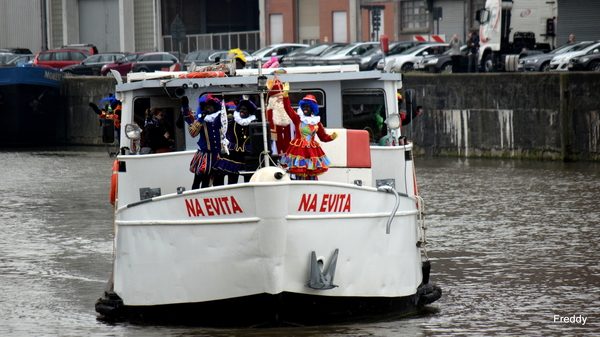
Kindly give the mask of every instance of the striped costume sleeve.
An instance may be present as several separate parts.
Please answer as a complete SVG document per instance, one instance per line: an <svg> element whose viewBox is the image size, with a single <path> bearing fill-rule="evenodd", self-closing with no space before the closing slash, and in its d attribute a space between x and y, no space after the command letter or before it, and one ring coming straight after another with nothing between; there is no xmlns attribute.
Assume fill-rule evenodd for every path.
<svg viewBox="0 0 600 337"><path fill-rule="evenodd" d="M195 121L190 125L188 127L188 131L190 135L190 136L195 137L198 135L202 126L201 122Z"/></svg>

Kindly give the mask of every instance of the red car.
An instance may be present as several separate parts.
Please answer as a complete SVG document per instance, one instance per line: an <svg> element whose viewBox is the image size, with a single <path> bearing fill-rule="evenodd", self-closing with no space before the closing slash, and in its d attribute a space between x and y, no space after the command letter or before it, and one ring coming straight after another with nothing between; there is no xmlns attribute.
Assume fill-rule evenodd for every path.
<svg viewBox="0 0 600 337"><path fill-rule="evenodd" d="M138 52L126 56L121 58L115 62L109 63L103 66L101 70L101 76L112 76L111 69L117 70L122 76L126 76L132 69L133 63L135 61L148 52Z"/></svg>
<svg viewBox="0 0 600 337"><path fill-rule="evenodd" d="M54 50L44 51L37 54L33 62L33 66L37 66L47 68L56 69L60 69L67 66L80 63L89 56L92 54L84 51L78 50L61 49L59 50Z"/></svg>

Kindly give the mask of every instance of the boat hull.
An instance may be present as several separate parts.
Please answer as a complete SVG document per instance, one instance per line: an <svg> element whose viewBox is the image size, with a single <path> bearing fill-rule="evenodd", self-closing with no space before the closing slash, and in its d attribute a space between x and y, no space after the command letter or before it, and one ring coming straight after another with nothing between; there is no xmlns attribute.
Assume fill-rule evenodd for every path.
<svg viewBox="0 0 600 337"><path fill-rule="evenodd" d="M386 227L395 203L395 196L371 188L325 182L288 181L269 183L250 183L190 191L153 198L142 203L124 207L117 212L114 277L115 291L128 305L156 305L208 301L263 293L278 294L283 292L304 293L322 296L363 297L400 297L414 294L421 281L421 254L417 243L422 240L418 226L416 200L407 196L400 197L398 209L387 233ZM310 276L312 252L322 262L324 271L336 259L337 265L332 283L340 286L325 290L307 288Z"/></svg>
<svg viewBox="0 0 600 337"><path fill-rule="evenodd" d="M145 323L159 323L220 327L264 327L326 324L364 320L373 318L382 319L414 314L422 307L441 297L441 288L431 284L428 290L423 287L422 294L399 297L341 297L319 296L286 292L278 294L259 294L243 297L206 302L151 306L126 306L115 296L111 300L107 294L96 303L96 310L103 315L103 319L113 321L125 321Z"/></svg>
<svg viewBox="0 0 600 337"><path fill-rule="evenodd" d="M442 296L440 289L430 284L427 290L422 284L430 270L423 270L418 242L422 240L417 219L417 199L405 195L399 197L398 207L387 234L386 229L395 201L394 195L373 188L328 182L311 182L289 181L283 182L238 184L155 197L142 202L123 206L117 210L114 273L110 288L97 303L96 310L110 319L138 320L199 325L240 326L292 324L308 325L357 320L372 316L406 314ZM332 270L329 287L311 287L315 258L323 263L319 270L323 275Z"/></svg>

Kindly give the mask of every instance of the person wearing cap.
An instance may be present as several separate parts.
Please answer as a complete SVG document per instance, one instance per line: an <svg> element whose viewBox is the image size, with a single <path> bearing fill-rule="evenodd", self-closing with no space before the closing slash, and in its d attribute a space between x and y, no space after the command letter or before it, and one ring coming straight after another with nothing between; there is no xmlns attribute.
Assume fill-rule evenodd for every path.
<svg viewBox="0 0 600 337"><path fill-rule="evenodd" d="M241 69L245 68L247 62L243 53L239 48L235 48L237 49L232 49L229 51L229 55L234 55L232 61L233 62L235 62L235 69Z"/></svg>
<svg viewBox="0 0 600 337"><path fill-rule="evenodd" d="M198 136L198 149L191 161L190 166L190 171L195 174L192 189L204 188L209 187L211 178L214 177L213 186L222 185L223 178L221 173L214 167L220 157L221 149L221 101L210 94L206 94L198 99L199 105L198 112L190 111L188 97L182 96L182 113L185 120L188 125L188 132L193 137Z"/></svg>
<svg viewBox="0 0 600 337"><path fill-rule="evenodd" d="M253 121L257 120L256 114L257 108L253 102L247 99L243 99L238 104L233 114L229 120L229 125L227 131L227 137L229 141L229 154L221 156L216 165L217 169L223 172L228 178L228 184L236 184L239 178L239 171L243 169L245 165L245 157L250 155L250 130L249 126ZM244 175L244 182L249 182L251 175L248 174Z"/></svg>
<svg viewBox="0 0 600 337"><path fill-rule="evenodd" d="M317 176L326 172L330 164L330 161L323 151L316 139L316 135L322 142L329 142L338 137L336 131L330 135L326 133L324 128L320 121L318 104L316 98L312 95L306 95L299 103L300 106L297 113L290 113L289 116L295 128L295 137L292 141L280 160L280 164L283 168L287 168L289 173L296 175L297 179L302 180L318 180Z"/></svg>

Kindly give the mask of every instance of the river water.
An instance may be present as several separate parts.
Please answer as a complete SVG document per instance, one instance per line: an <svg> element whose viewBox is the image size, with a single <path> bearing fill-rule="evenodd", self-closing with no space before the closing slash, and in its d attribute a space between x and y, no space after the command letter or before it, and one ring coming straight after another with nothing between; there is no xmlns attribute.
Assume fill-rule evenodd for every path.
<svg viewBox="0 0 600 337"><path fill-rule="evenodd" d="M444 293L442 298L415 316L385 321L317 327L240 330L110 324L98 320L93 303L101 294L110 275L113 227L108 197L112 162L104 149L89 148L0 150L0 227L0 336L375 336L529 335L533 336L600 335L600 163L572 163L481 159L435 158L415 158L419 190L426 203L429 246L428 251L432 264L432 279L440 284ZM575 321L562 323L561 317Z"/></svg>

